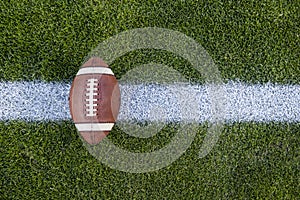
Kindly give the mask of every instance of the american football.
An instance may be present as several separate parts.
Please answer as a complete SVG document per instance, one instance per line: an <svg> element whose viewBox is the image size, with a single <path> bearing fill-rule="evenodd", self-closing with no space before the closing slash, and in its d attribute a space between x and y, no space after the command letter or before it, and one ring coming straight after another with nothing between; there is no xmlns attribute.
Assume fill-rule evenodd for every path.
<svg viewBox="0 0 300 200"><path fill-rule="evenodd" d="M0 6L0 200L21 199L176 199L198 200L215 199L300 199L300 158L300 81L299 14L300 0L262 0L171 0L116 1L106 0L42 0L2 0Z"/></svg>
<svg viewBox="0 0 300 200"><path fill-rule="evenodd" d="M75 77L70 91L69 102L71 116L78 131L86 142L93 145L98 144L102 139L108 135L115 123L118 115L120 104L120 92L118 82L109 66L101 59L97 57L92 57L82 65Z"/></svg>

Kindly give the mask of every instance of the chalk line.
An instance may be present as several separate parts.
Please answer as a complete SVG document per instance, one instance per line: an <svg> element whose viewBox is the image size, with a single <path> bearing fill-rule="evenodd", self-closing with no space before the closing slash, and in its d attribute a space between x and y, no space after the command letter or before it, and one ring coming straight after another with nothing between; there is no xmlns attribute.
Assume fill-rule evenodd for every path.
<svg viewBox="0 0 300 200"><path fill-rule="evenodd" d="M208 93L208 85L199 85L181 84L167 85L151 84L141 85L120 84L121 96L121 106L118 121L134 120L141 121L167 121L171 122L180 121L194 121L201 123L210 120L211 114L210 110L211 104ZM251 121L258 122L300 122L300 85L260 84L249 84L232 81L223 85L225 104L224 117L226 122L247 122ZM33 121L49 121L70 120L68 97L71 83L34 81L32 82L0 82L0 121L18 120Z"/></svg>

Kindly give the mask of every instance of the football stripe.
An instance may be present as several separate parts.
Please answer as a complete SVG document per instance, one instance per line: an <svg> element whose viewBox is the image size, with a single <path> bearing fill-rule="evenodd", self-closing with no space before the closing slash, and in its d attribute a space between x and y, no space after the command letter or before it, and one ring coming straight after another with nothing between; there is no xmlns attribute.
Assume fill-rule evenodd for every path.
<svg viewBox="0 0 300 200"><path fill-rule="evenodd" d="M211 103L209 93L207 89L208 85L164 85L146 84L134 85L127 83L120 83L121 97L121 103L118 121L136 120L139 121L171 121L169 122L183 121L187 122L194 121L201 123L206 121L210 121L211 109ZM269 122L273 121L278 122L300 122L300 85L261 84L249 84L238 82L229 82L223 85L224 91L225 107L225 122ZM71 120L68 99L71 83L57 82L0 82L0 121L15 120L38 121L46 121Z"/></svg>
<svg viewBox="0 0 300 200"><path fill-rule="evenodd" d="M114 125L114 123L81 123L79 124L80 123L76 124L75 125L78 131L110 131Z"/></svg>
<svg viewBox="0 0 300 200"><path fill-rule="evenodd" d="M86 68L82 68L78 71L77 75L93 74L103 74L114 75L114 74L110 68L104 67L84 67Z"/></svg>

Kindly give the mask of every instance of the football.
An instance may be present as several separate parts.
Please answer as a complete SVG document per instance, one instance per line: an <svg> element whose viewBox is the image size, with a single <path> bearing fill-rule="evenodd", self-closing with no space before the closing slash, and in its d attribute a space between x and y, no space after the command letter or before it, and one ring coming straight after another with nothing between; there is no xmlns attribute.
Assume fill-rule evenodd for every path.
<svg viewBox="0 0 300 200"><path fill-rule="evenodd" d="M70 92L69 101L70 113L77 129L84 140L88 143L92 145L98 144L103 138L107 136L116 122L120 106L120 92L117 80L109 66L99 57L92 57L81 66L73 81Z"/></svg>

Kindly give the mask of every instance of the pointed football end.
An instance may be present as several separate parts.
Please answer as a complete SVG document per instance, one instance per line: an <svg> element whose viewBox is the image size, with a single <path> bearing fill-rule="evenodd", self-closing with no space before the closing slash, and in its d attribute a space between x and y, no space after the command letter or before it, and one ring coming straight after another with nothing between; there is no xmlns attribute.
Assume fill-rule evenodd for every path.
<svg viewBox="0 0 300 200"><path fill-rule="evenodd" d="M82 67L109 67L101 58L97 57L91 57L88 61L83 64Z"/></svg>

